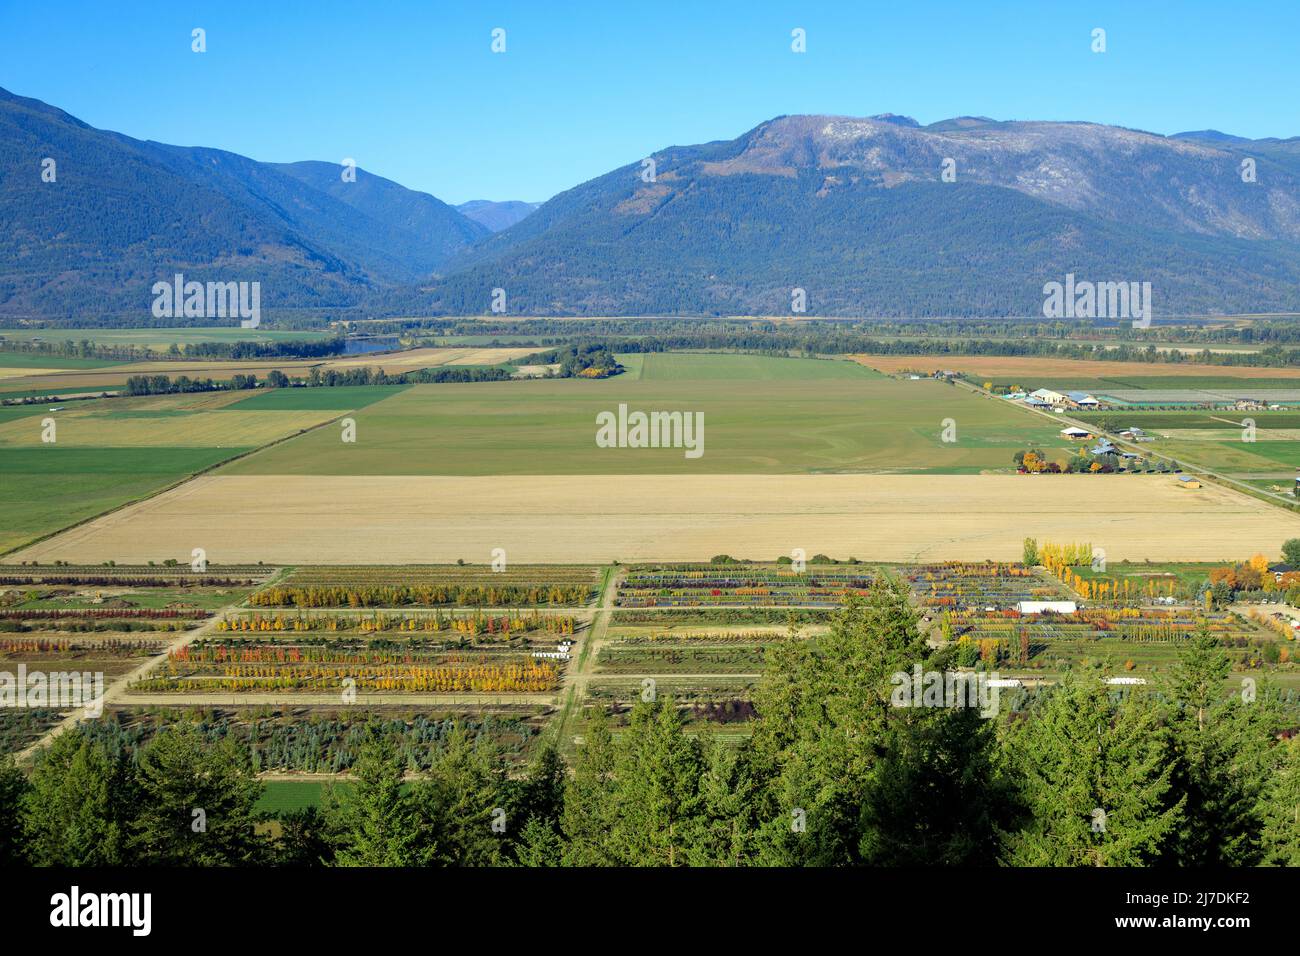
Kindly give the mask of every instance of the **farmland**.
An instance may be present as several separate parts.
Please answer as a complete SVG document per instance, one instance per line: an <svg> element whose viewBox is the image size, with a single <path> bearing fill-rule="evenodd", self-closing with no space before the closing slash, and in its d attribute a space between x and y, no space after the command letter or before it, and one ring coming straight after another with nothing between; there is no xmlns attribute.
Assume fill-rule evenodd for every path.
<svg viewBox="0 0 1300 956"><path fill-rule="evenodd" d="M1246 478L1255 477L1279 479L1283 490L1289 492L1295 469L1300 468L1300 414L1293 410L1216 411L1167 409L1132 412L1116 411L1080 414L1078 419L1092 423L1106 422L1144 429L1155 440L1148 445L1154 451L1236 477Z"/></svg>
<svg viewBox="0 0 1300 956"><path fill-rule="evenodd" d="M358 445L365 449L366 474L418 475L749 474L863 472L966 473L1008 468L1011 453L1028 439L1051 448L1062 444L1057 433L1021 413L934 382L898 382L845 362L738 355L657 353L624 358L628 373L599 381L545 380L457 385L416 385L386 401L368 406L357 417ZM645 410L684 410L703 413L706 428L704 456L688 460L679 448L601 448L594 443L596 415L622 404ZM257 454L229 473L245 475L357 475L355 457L338 447L336 436L306 436L286 447ZM954 441L942 440L945 419L958 422Z"/></svg>
<svg viewBox="0 0 1300 956"><path fill-rule="evenodd" d="M1093 384L1075 386L1074 382L1105 383L1117 388L1163 387L1195 388L1225 382L1239 384L1246 379L1259 388L1276 380L1295 388L1300 382L1300 369L1186 364L1064 359L1032 356L960 355L918 356L902 355L858 355L854 359L876 370L890 374L911 371L927 373L942 370L953 370L983 379L1015 381L1031 388L1056 383L1055 387L1097 387Z"/></svg>
<svg viewBox="0 0 1300 956"><path fill-rule="evenodd" d="M1300 532L1300 518L1213 485L1184 491L1167 475L1013 475L1013 450L1064 447L1054 423L952 384L885 377L853 362L746 355L654 353L623 356L626 373L609 379L284 389L149 396L3 408L0 421L5 473L50 495L15 494L6 531L15 545L112 508L118 509L10 553L0 575L6 660L94 668L110 681L109 716L94 731L134 749L177 715L199 715L206 734L230 734L254 748L263 774L340 774L350 770L364 723L378 720L425 767L458 723L522 760L542 731L553 731L571 756L593 705L609 707L622 734L630 708L647 693L673 696L692 731L734 744L750 733L755 685L775 655L827 632L835 610L886 576L905 582L927 635L966 666L994 668L1034 684L1056 680L1066 667L1099 663L1120 674L1161 675L1199 628L1221 639L1238 674L1265 672L1300 685L1279 633L1240 613L1191 604L1211 564L1229 558L1238 539L1271 553ZM706 455L688 460L678 448L599 448L593 440L596 414L619 406L703 412ZM1024 538L1095 542L1112 560L1109 577L1081 567L1059 576L1018 564ZM1239 426L1202 412L1140 412L1133 419L1165 441L1206 442ZM2 728L11 750L34 741L61 716L29 711ZM381 358L397 371L403 362L508 360L508 355L469 350ZM1018 601L1068 599L1085 604L1076 615L1021 615ZM1279 449L1295 413L1259 413ZM197 579L186 564L196 547L214 563ZM353 417L358 441L342 442L332 420ZM40 422L55 415L59 442L40 442Z"/></svg>
<svg viewBox="0 0 1300 956"><path fill-rule="evenodd" d="M254 330L228 326L190 326L182 328L37 328L19 329L7 328L0 331L0 340L19 342L43 341L57 343L90 341L102 346L122 345L144 347L164 352L174 344L182 348L189 343L219 342L223 343L246 342L320 341L330 337L330 333L317 330L289 330L262 328Z"/></svg>
<svg viewBox="0 0 1300 956"><path fill-rule="evenodd" d="M148 495L256 447L317 426L361 404L393 394L398 389L319 389L286 390L254 395L237 392L196 393L92 400L55 405L33 404L0 407L0 551ZM166 556L149 554L143 561Z"/></svg>
<svg viewBox="0 0 1300 956"><path fill-rule="evenodd" d="M1026 534L1052 540L1092 539L1115 560L1221 560L1233 540L1252 540L1271 551L1300 533L1300 518L1210 484L1194 490L1176 488L1170 476L871 475L507 476L492 478L365 476L261 476L216 474L203 475L181 487L18 551L10 560L141 561L187 557L192 547L205 547L211 560L327 564L487 561L495 548L504 549L512 562L580 564L613 561L707 561L724 547L738 557L775 559L798 547L810 555L894 561L1015 559Z"/></svg>

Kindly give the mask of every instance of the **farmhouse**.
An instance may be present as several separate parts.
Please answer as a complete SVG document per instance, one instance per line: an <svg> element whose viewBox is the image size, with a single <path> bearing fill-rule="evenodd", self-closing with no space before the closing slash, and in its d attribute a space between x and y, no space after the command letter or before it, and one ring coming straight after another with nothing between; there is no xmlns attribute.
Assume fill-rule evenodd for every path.
<svg viewBox="0 0 1300 956"><path fill-rule="evenodd" d="M1045 613L1074 614L1077 610L1077 604L1073 601L1019 601L1016 609L1022 614L1038 614Z"/></svg>

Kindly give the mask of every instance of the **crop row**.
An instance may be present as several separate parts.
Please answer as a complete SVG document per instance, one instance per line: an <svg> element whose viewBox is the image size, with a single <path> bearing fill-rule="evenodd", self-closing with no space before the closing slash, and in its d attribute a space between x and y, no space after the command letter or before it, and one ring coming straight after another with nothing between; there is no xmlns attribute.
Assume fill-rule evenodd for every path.
<svg viewBox="0 0 1300 956"><path fill-rule="evenodd" d="M251 605L264 607L351 608L454 605L485 606L579 605L588 602L592 593L591 587L576 585L528 586L432 585L357 585L275 586L254 593L248 600Z"/></svg>
<svg viewBox="0 0 1300 956"><path fill-rule="evenodd" d="M344 691L348 689L418 693L497 692L543 692L555 690L560 672L559 667L550 661L529 659L516 663L471 663L428 665L356 665L306 664L296 665L228 664L221 666L214 677L194 677L187 665L179 661L168 661L165 673L138 682L132 689L142 692L162 692L223 690L242 692L277 690Z"/></svg>
<svg viewBox="0 0 1300 956"><path fill-rule="evenodd" d="M580 625L577 619L568 615L533 613L529 614L495 615L478 612L466 615L455 615L438 611L431 614L419 615L393 615L380 612L366 615L306 614L288 615L281 613L272 615L257 613L230 616L218 622L215 628L221 632L344 632L455 633L467 636L524 634L539 632L557 635L573 635Z"/></svg>

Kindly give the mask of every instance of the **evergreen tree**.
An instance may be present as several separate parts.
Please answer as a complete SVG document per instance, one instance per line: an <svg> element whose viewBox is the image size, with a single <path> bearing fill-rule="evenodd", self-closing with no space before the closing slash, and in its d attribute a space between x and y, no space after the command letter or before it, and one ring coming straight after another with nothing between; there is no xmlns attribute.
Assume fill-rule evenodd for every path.
<svg viewBox="0 0 1300 956"><path fill-rule="evenodd" d="M11 756L0 757L0 867L17 866L24 861L26 853L23 837L22 805L29 786L27 779L17 766Z"/></svg>
<svg viewBox="0 0 1300 956"><path fill-rule="evenodd" d="M37 866L121 866L135 862L128 843L130 821L140 810L134 773L125 756L111 756L103 745L93 742L81 730L71 730L55 737L47 748L38 755L23 805L29 861Z"/></svg>
<svg viewBox="0 0 1300 956"><path fill-rule="evenodd" d="M513 788L509 798L508 819L523 822L523 827L511 828L508 833L508 853L518 862L524 862L522 854L526 844L531 845L530 856L543 858L548 862L525 865L557 865L561 846L560 819L563 810L567 770L554 740L548 739L541 744L529 767L525 778ZM549 838L541 831L549 831Z"/></svg>
<svg viewBox="0 0 1300 956"><path fill-rule="evenodd" d="M1182 866L1257 865L1262 859L1263 797L1268 784L1269 757L1277 720L1275 709L1267 695L1255 695L1248 703L1239 695L1224 697L1224 687L1231 671L1228 655L1208 632L1202 631L1191 639L1171 671L1168 682L1169 718L1175 762L1173 780L1175 790L1186 795L1185 823L1173 848L1173 860Z"/></svg>
<svg viewBox="0 0 1300 956"><path fill-rule="evenodd" d="M564 838L563 863L567 866L604 866L617 864L609 838L614 812L614 773L615 753L608 715L603 707L596 706L588 720L582 743L579 747L572 777L567 784L560 826Z"/></svg>
<svg viewBox="0 0 1300 956"><path fill-rule="evenodd" d="M754 737L756 770L767 775L759 816L762 820L760 860L765 864L826 866L860 862L862 805L882 751L891 709L891 675L925 659L927 648L905 588L892 578L880 577L863 599L852 598L833 616L829 633L772 654L754 698L758 716Z"/></svg>
<svg viewBox="0 0 1300 956"><path fill-rule="evenodd" d="M260 863L265 857L266 841L257 835L255 806L264 789L253 773L248 749L228 739L214 742L206 738L193 723L164 728L139 752L138 767L139 803L132 825L131 844L145 864L171 866L233 866Z"/></svg>
<svg viewBox="0 0 1300 956"><path fill-rule="evenodd" d="M661 697L652 701L640 700L632 710L628 732L621 738L615 763L613 800L614 812L611 840L614 858L626 866L683 866L689 863L689 850L697 837L703 808L698 786L704 765L700 742L684 733L680 714L670 698Z"/></svg>
<svg viewBox="0 0 1300 956"><path fill-rule="evenodd" d="M1276 769L1266 796L1265 813L1265 825L1263 834L1264 860L1267 864L1288 867L1300 866L1300 736L1294 736L1276 749Z"/></svg>
<svg viewBox="0 0 1300 956"><path fill-rule="evenodd" d="M700 818L692 844L688 851L688 861L695 866L737 866L752 865L757 850L760 822L756 816L756 793L758 785L749 764L750 749L744 746L736 751L715 739L704 747L704 770L699 782Z"/></svg>
<svg viewBox="0 0 1300 956"><path fill-rule="evenodd" d="M500 862L502 848L512 827L522 828L526 821L511 819L508 809L504 765L494 745L485 736L477 743L471 740L463 725L457 724L449 735L445 748L434 762L426 776L413 787L413 799L424 829L437 834L437 846L430 861L433 865L454 866L490 866Z"/></svg>
<svg viewBox="0 0 1300 956"><path fill-rule="evenodd" d="M1171 789L1171 745L1157 709L1144 692L1128 694L1113 704L1097 671L1066 672L1058 685L1044 692L1026 718L1013 725L1006 748L1021 781L1028 816L1023 827L1008 835L1005 844L1006 860L1016 866L1137 866L1159 862L1170 840L1180 835L1185 797L1175 797Z"/></svg>
<svg viewBox="0 0 1300 956"><path fill-rule="evenodd" d="M283 867L310 867L334 864L336 849L329 821L318 807L307 807L283 812L276 817L280 832L273 845L271 860L273 865Z"/></svg>
<svg viewBox="0 0 1300 956"><path fill-rule="evenodd" d="M391 737L377 733L361 746L352 769L355 784L351 795L331 794L328 814L338 832L341 845L337 855L338 864L346 866L413 866L423 864L437 848L432 835L421 830L413 801L404 788L405 762Z"/></svg>
<svg viewBox="0 0 1300 956"><path fill-rule="evenodd" d="M862 818L860 850L863 861L878 866L989 866L998 863L1001 834L1016 823L1017 801L1015 790L1007 774L993 719L985 719L976 707L899 708L885 736L881 759L867 792Z"/></svg>

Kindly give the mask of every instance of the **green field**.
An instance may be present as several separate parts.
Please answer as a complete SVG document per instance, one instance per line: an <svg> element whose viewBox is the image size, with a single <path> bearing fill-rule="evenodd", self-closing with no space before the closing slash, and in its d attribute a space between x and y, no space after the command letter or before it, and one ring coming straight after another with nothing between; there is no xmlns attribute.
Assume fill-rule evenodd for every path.
<svg viewBox="0 0 1300 956"><path fill-rule="evenodd" d="M389 388L307 388L258 393L224 406L204 407L206 402L224 400L229 393L199 393L0 407L0 552L11 550L34 539L155 492L201 470L349 410L400 393L401 386ZM49 445L41 441L42 419L55 418L58 441Z"/></svg>
<svg viewBox="0 0 1300 956"><path fill-rule="evenodd" d="M1108 422L1121 428L1136 427L1144 429L1157 440L1143 446L1155 452L1210 469L1236 475L1257 473L1276 474L1300 467L1300 413L1293 411L1218 411L1194 410L1129 412L1113 410L1099 413L1080 413L1072 416L1089 423ZM1254 441L1244 441L1242 421L1253 420L1256 429ZM1284 475L1259 486L1266 490L1278 480L1290 484ZM1162 432L1172 432L1171 437L1162 437Z"/></svg>
<svg viewBox="0 0 1300 956"><path fill-rule="evenodd" d="M204 342L261 342L316 341L332 337L332 332L316 330L282 330L263 328L253 330L235 326L194 326L182 328L127 328L66 328L0 329L0 343L7 339L11 341L80 342L86 339L103 346L135 346L166 351L173 343L182 347L186 344Z"/></svg>
<svg viewBox="0 0 1300 956"><path fill-rule="evenodd" d="M242 449L144 447L138 448L68 448L49 445L39 447L7 448L0 452L0 551L10 550L26 542L155 491L238 453Z"/></svg>
<svg viewBox="0 0 1300 956"><path fill-rule="evenodd" d="M1030 444L1054 451L1065 446L1052 424L1016 408L943 383L890 379L854 363L732 354L652 353L624 357L627 373L604 380L558 380L415 386L357 411L358 445L344 446L327 430L302 436L231 465L230 474L356 474L361 460L366 474L568 474L868 472L963 473L1011 469L1013 452ZM595 443L597 413L616 410L621 402L631 410L703 412L705 423L705 455L688 460L680 448L599 448ZM955 422L956 442L942 442L945 418Z"/></svg>
<svg viewBox="0 0 1300 956"><path fill-rule="evenodd" d="M37 353L8 351L0 350L0 368L78 369L89 369L107 367L118 363L105 360L44 355ZM0 332L0 337L5 333Z"/></svg>
<svg viewBox="0 0 1300 956"><path fill-rule="evenodd" d="M265 783L265 790L255 806L257 811L273 815L313 807L320 807L325 801L328 787L332 785L326 782L271 780ZM339 793L342 799L352 792L353 785L346 781L339 781L332 784Z"/></svg>
<svg viewBox="0 0 1300 956"><path fill-rule="evenodd" d="M242 411L264 410L268 411L329 410L343 410L358 409L395 395L408 386L398 385L394 386L376 386L292 388L260 390L226 408Z"/></svg>

